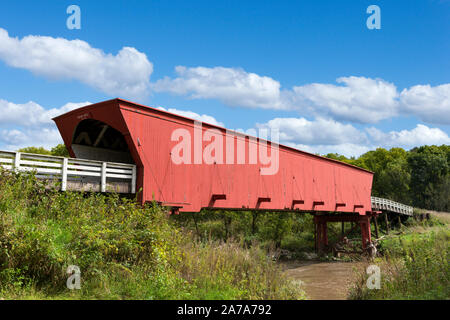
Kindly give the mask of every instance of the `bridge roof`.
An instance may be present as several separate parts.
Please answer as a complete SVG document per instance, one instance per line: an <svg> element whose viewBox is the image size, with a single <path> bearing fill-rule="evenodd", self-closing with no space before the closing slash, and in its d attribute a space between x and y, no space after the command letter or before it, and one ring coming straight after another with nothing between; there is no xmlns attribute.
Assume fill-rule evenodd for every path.
<svg viewBox="0 0 450 320"><path fill-rule="evenodd" d="M92 109L102 106L106 104L117 103L118 106L122 105L126 105L145 110L150 110L154 113L157 113L190 122L197 121L194 119L190 118L156 108L129 101L121 98L117 98L109 100L100 102L76 109L51 119L55 121L69 117L76 113L83 111L89 112ZM281 149L288 151L305 154L322 160L353 168L362 171L373 174L373 172L360 167L343 162L338 160L332 159L322 156L301 150L282 144L278 144ZM216 125L205 122L201 124L224 131L225 130L234 134L237 135L250 137L275 144L269 140L258 138L247 134L232 130Z"/></svg>

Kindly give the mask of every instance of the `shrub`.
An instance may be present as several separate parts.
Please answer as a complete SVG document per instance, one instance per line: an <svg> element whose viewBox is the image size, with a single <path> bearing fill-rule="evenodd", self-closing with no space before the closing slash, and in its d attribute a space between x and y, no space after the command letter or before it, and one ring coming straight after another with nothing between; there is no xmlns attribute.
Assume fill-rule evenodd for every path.
<svg viewBox="0 0 450 320"><path fill-rule="evenodd" d="M166 211L153 204L141 206L136 202L113 194L106 195L98 193L57 192L46 188L43 182L36 180L32 174L20 174L0 170L0 297L12 298L105 299L199 299L273 298L282 299L303 297L301 289L282 276L280 270L260 252L246 250L231 241L225 245L214 242L197 243L191 234L173 225ZM77 265L81 270L81 289L71 293L66 287L67 276L66 272L68 265Z"/></svg>
<svg viewBox="0 0 450 320"><path fill-rule="evenodd" d="M384 244L384 248L385 258L378 262L382 270L381 279L381 289L377 290L369 290L366 286L367 275L361 274L351 291L350 298L355 299L450 299L450 269L449 262L450 256L448 248L449 234L448 230L442 230L437 233L431 232L427 234L417 235L411 234Z"/></svg>

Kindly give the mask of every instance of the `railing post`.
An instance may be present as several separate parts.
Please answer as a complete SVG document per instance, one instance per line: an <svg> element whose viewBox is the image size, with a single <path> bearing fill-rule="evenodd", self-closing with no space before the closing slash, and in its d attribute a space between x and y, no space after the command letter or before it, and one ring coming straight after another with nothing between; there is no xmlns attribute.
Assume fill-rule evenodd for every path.
<svg viewBox="0 0 450 320"><path fill-rule="evenodd" d="M131 188L131 193L136 193L136 165L134 165L132 169L132 173Z"/></svg>
<svg viewBox="0 0 450 320"><path fill-rule="evenodd" d="M67 180L68 162L68 158L64 158L63 161L62 174L62 178L61 191L66 191L67 187Z"/></svg>
<svg viewBox="0 0 450 320"><path fill-rule="evenodd" d="M18 171L20 167L20 162L21 154L20 152L16 152L15 154L14 165L14 170L17 170Z"/></svg>
<svg viewBox="0 0 450 320"><path fill-rule="evenodd" d="M101 192L106 192L106 172L107 164L106 162L102 162L101 180Z"/></svg>

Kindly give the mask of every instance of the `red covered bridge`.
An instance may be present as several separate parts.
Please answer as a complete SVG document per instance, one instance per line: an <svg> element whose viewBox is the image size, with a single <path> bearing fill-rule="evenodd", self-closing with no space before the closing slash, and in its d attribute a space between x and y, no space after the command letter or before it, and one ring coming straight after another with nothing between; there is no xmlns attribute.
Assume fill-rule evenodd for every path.
<svg viewBox="0 0 450 320"><path fill-rule="evenodd" d="M73 110L54 119L71 156L77 158L135 164L137 168L136 190L143 190L139 195L142 202L155 200L164 206L170 207L177 212L197 212L204 208L243 210L294 211L314 213L317 229L316 239L319 248L328 243L326 221L351 221L360 224L364 247L370 239L370 218L372 214L371 195L373 173L351 165L312 154L205 123L200 124L191 119L157 109L118 99L114 99ZM277 157L277 164L256 160L264 154ZM209 152L209 158L201 156Z"/></svg>

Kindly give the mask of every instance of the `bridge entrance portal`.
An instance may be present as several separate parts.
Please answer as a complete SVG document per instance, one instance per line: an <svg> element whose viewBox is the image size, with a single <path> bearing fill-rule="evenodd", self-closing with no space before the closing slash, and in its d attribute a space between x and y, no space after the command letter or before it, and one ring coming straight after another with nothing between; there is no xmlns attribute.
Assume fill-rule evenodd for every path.
<svg viewBox="0 0 450 320"><path fill-rule="evenodd" d="M97 120L91 119L86 119L79 123L75 130L72 141L72 149L77 158L102 161L134 164L134 162L124 137L120 132L107 124Z"/></svg>

